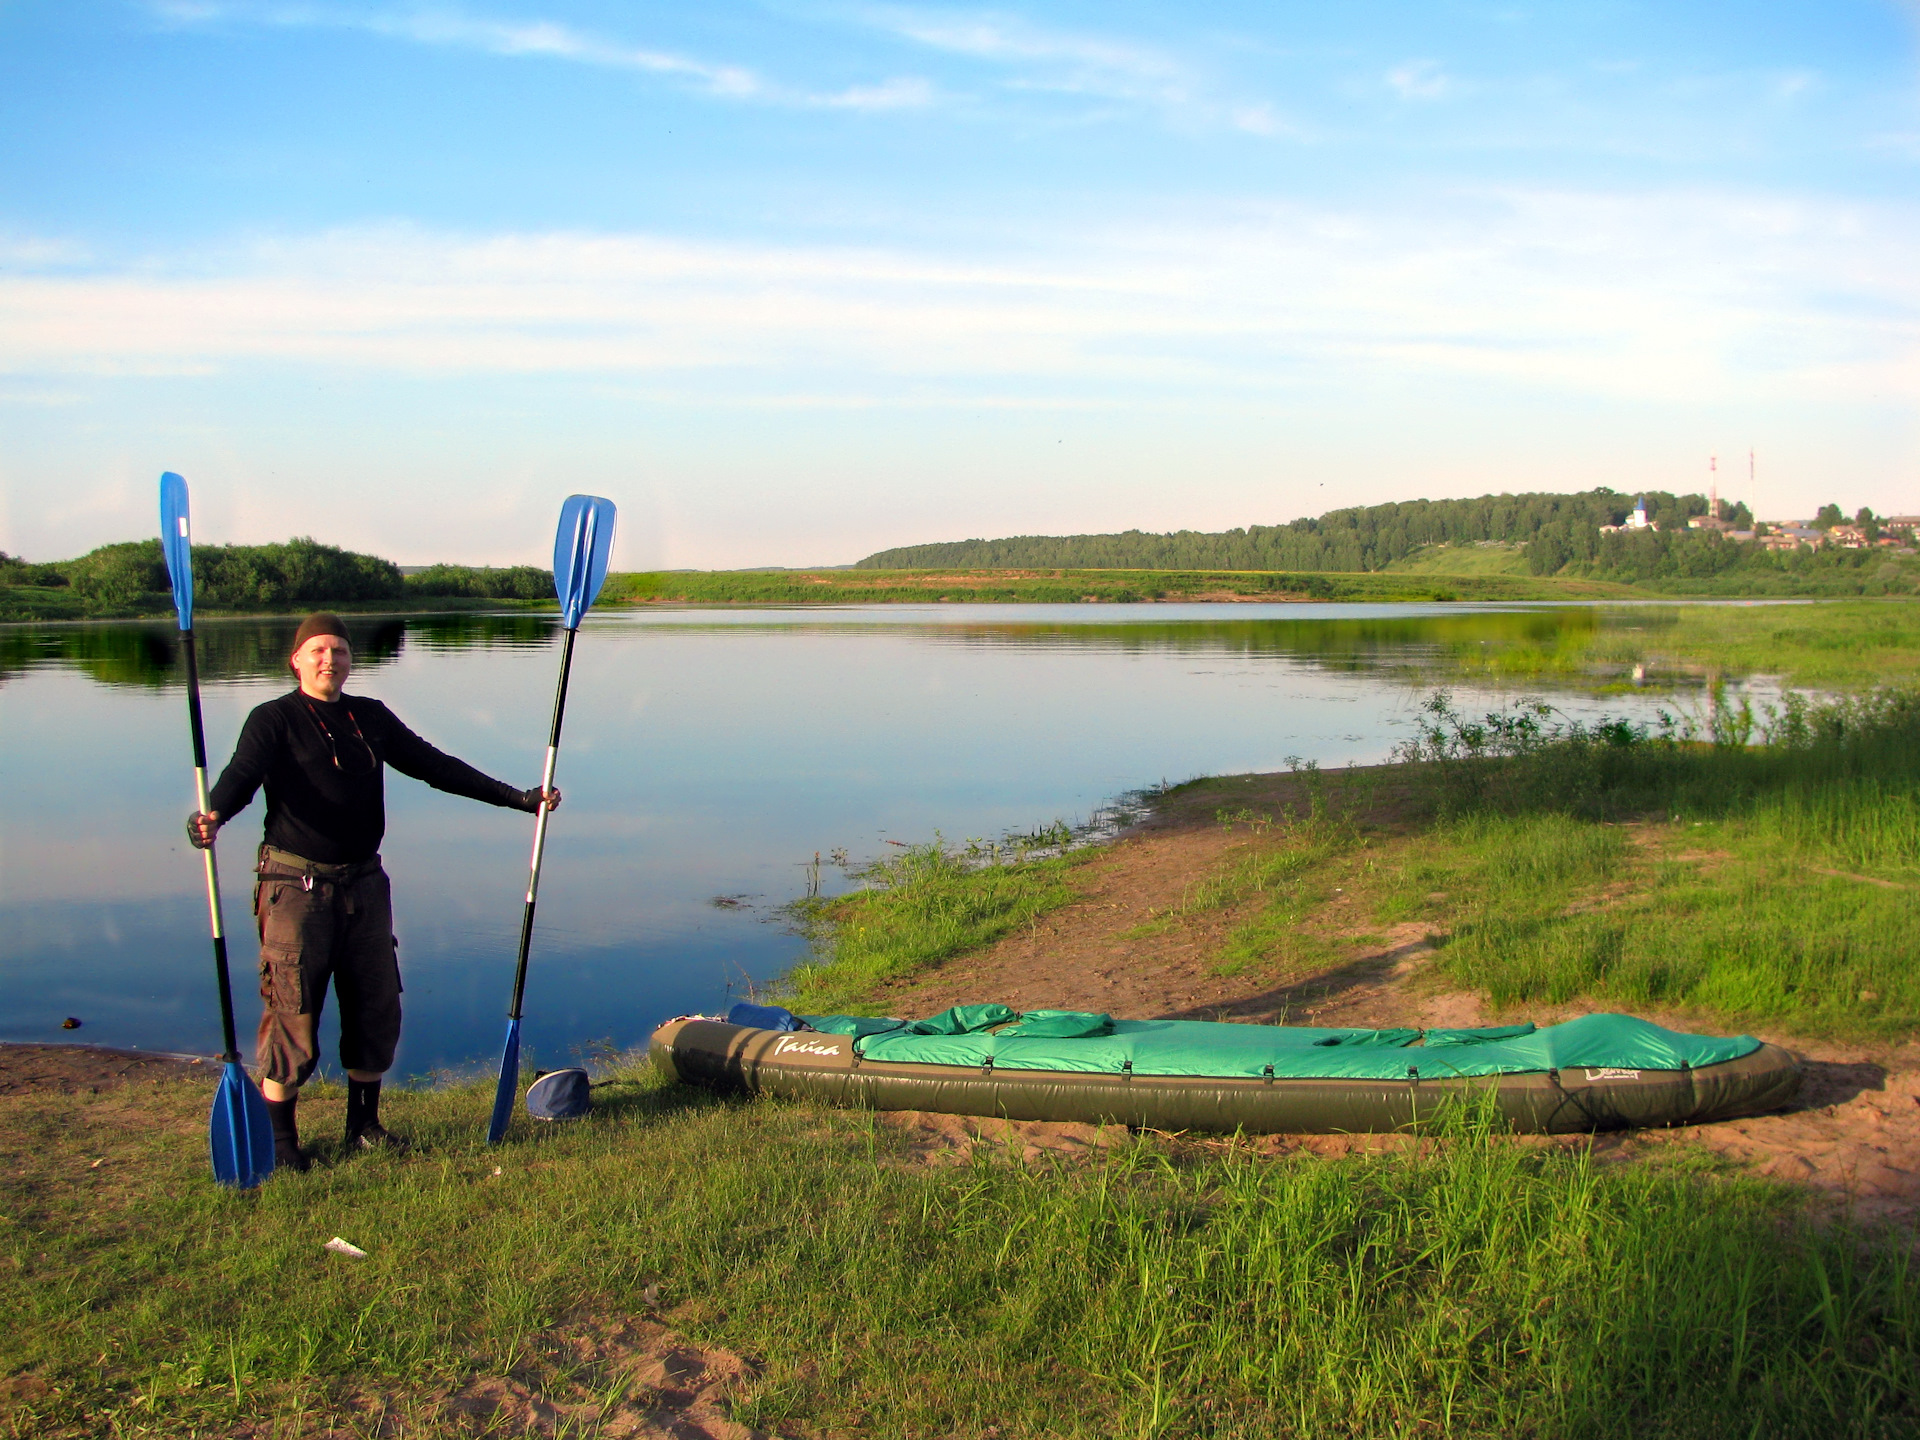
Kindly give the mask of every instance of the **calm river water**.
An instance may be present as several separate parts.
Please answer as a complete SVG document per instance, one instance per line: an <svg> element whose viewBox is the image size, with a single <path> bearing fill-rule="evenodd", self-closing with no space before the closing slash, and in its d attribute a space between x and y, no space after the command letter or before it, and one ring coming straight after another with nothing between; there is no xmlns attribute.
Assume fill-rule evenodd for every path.
<svg viewBox="0 0 1920 1440"><path fill-rule="evenodd" d="M1452 672L1448 657L1557 642L1600 625L1649 623L1647 612L1531 607L1299 605L891 607L774 611L627 610L590 616L578 643L558 780L568 799L551 826L528 994L526 1034L536 1060L552 1066L591 1042L639 1043L661 1018L725 1004L731 986L774 977L804 952L778 909L804 890L814 852L872 857L893 841L989 839L1059 820L1086 824L1119 795L1169 779L1283 767L1291 755L1329 766L1381 760L1409 733L1418 699ZM199 862L181 832L192 797L181 666L169 624L132 623L0 629L0 1040L59 1040L214 1054L220 1048ZM386 862L394 879L408 1022L397 1074L488 1064L501 1042L526 873L532 818L440 794L391 774ZM557 620L525 614L355 620L359 662L350 689L382 699L427 739L517 786L537 783L557 662ZM203 621L200 631L209 748L218 772L250 707L288 688L282 661L296 621ZM248 873L263 807L259 799L225 832L220 851L245 1049L257 1011ZM1571 712L1643 712L1669 698L1647 692L1596 700L1571 691L1555 698Z"/></svg>

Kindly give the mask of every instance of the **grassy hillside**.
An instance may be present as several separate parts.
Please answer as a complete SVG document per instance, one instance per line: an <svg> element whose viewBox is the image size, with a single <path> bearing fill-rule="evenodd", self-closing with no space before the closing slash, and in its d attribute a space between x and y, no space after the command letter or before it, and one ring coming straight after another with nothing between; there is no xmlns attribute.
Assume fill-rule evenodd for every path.
<svg viewBox="0 0 1920 1440"><path fill-rule="evenodd" d="M902 547L867 556L855 568L888 570L1056 567L1365 573L1411 569L1416 573L1456 573L1465 562L1461 552L1484 547L1518 547L1525 564L1493 571L1646 586L1674 595L1911 595L1920 592L1920 559L1910 547L1847 549L1833 543L1776 553L1686 523L1710 508L1707 496L1643 492L1650 526L1628 532L1616 531L1637 497L1605 488L1576 494L1537 493L1488 495L1472 499L1399 502L1338 510L1280 525L1256 525L1222 532L1122 533L977 539ZM1753 525L1745 506L1722 507L1722 519L1743 528ZM1856 514L1870 541L1878 536L1877 520L1864 508ZM1823 526L1839 522L1840 507L1827 506ZM1482 574L1489 562L1473 561L1465 573Z"/></svg>
<svg viewBox="0 0 1920 1440"><path fill-rule="evenodd" d="M1531 574L1521 546L1494 542L1481 542L1469 545L1433 545L1427 546L1384 567L1390 573L1473 576L1497 575L1525 577Z"/></svg>

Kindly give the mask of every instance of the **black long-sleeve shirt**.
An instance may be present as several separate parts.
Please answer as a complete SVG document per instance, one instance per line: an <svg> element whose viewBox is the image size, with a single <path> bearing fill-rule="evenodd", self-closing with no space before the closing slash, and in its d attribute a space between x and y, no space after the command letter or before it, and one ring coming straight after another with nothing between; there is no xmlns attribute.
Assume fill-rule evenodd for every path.
<svg viewBox="0 0 1920 1440"><path fill-rule="evenodd" d="M226 822L246 806L264 782L266 797L265 839L268 844L323 864L354 864L374 856L384 834L384 770L386 765L441 790L499 806L531 812L537 808L537 793L515 789L442 752L411 731L381 701L355 696L324 703L297 690L254 708L245 723L234 754L211 793L208 806Z"/></svg>

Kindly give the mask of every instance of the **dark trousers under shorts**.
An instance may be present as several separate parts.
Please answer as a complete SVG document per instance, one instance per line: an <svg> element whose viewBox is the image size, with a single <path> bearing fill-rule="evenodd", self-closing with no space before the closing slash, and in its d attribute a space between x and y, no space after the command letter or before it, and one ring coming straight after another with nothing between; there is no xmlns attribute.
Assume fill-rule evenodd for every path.
<svg viewBox="0 0 1920 1440"><path fill-rule="evenodd" d="M344 1069L381 1074L391 1067L401 1027L401 985L393 933L389 880L376 857L342 877L331 881L264 857L260 863L254 906L261 944L260 981L263 1010L257 1035L256 1061L263 1078L294 1087L310 1078L318 1062L317 1031L330 981L339 996L341 1022L340 1061Z"/></svg>

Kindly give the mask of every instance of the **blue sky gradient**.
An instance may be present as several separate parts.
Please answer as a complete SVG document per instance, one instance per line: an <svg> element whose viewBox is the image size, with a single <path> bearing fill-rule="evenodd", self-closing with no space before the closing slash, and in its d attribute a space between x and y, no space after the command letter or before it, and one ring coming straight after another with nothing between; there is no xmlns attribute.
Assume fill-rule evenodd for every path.
<svg viewBox="0 0 1920 1440"><path fill-rule="evenodd" d="M304 532L412 562L537 560L562 495L590 489L622 504L622 566L840 563L887 545L978 535L1272 523L1350 503L1528 488L1702 488L1713 452L1732 492L1783 518L1825 502L1920 511L1920 126L1915 7L1901 4L1016 6L253 3L249 0L0 2L0 404L0 549L47 559L151 530L153 478L166 467L189 475L203 539L263 540Z"/></svg>

